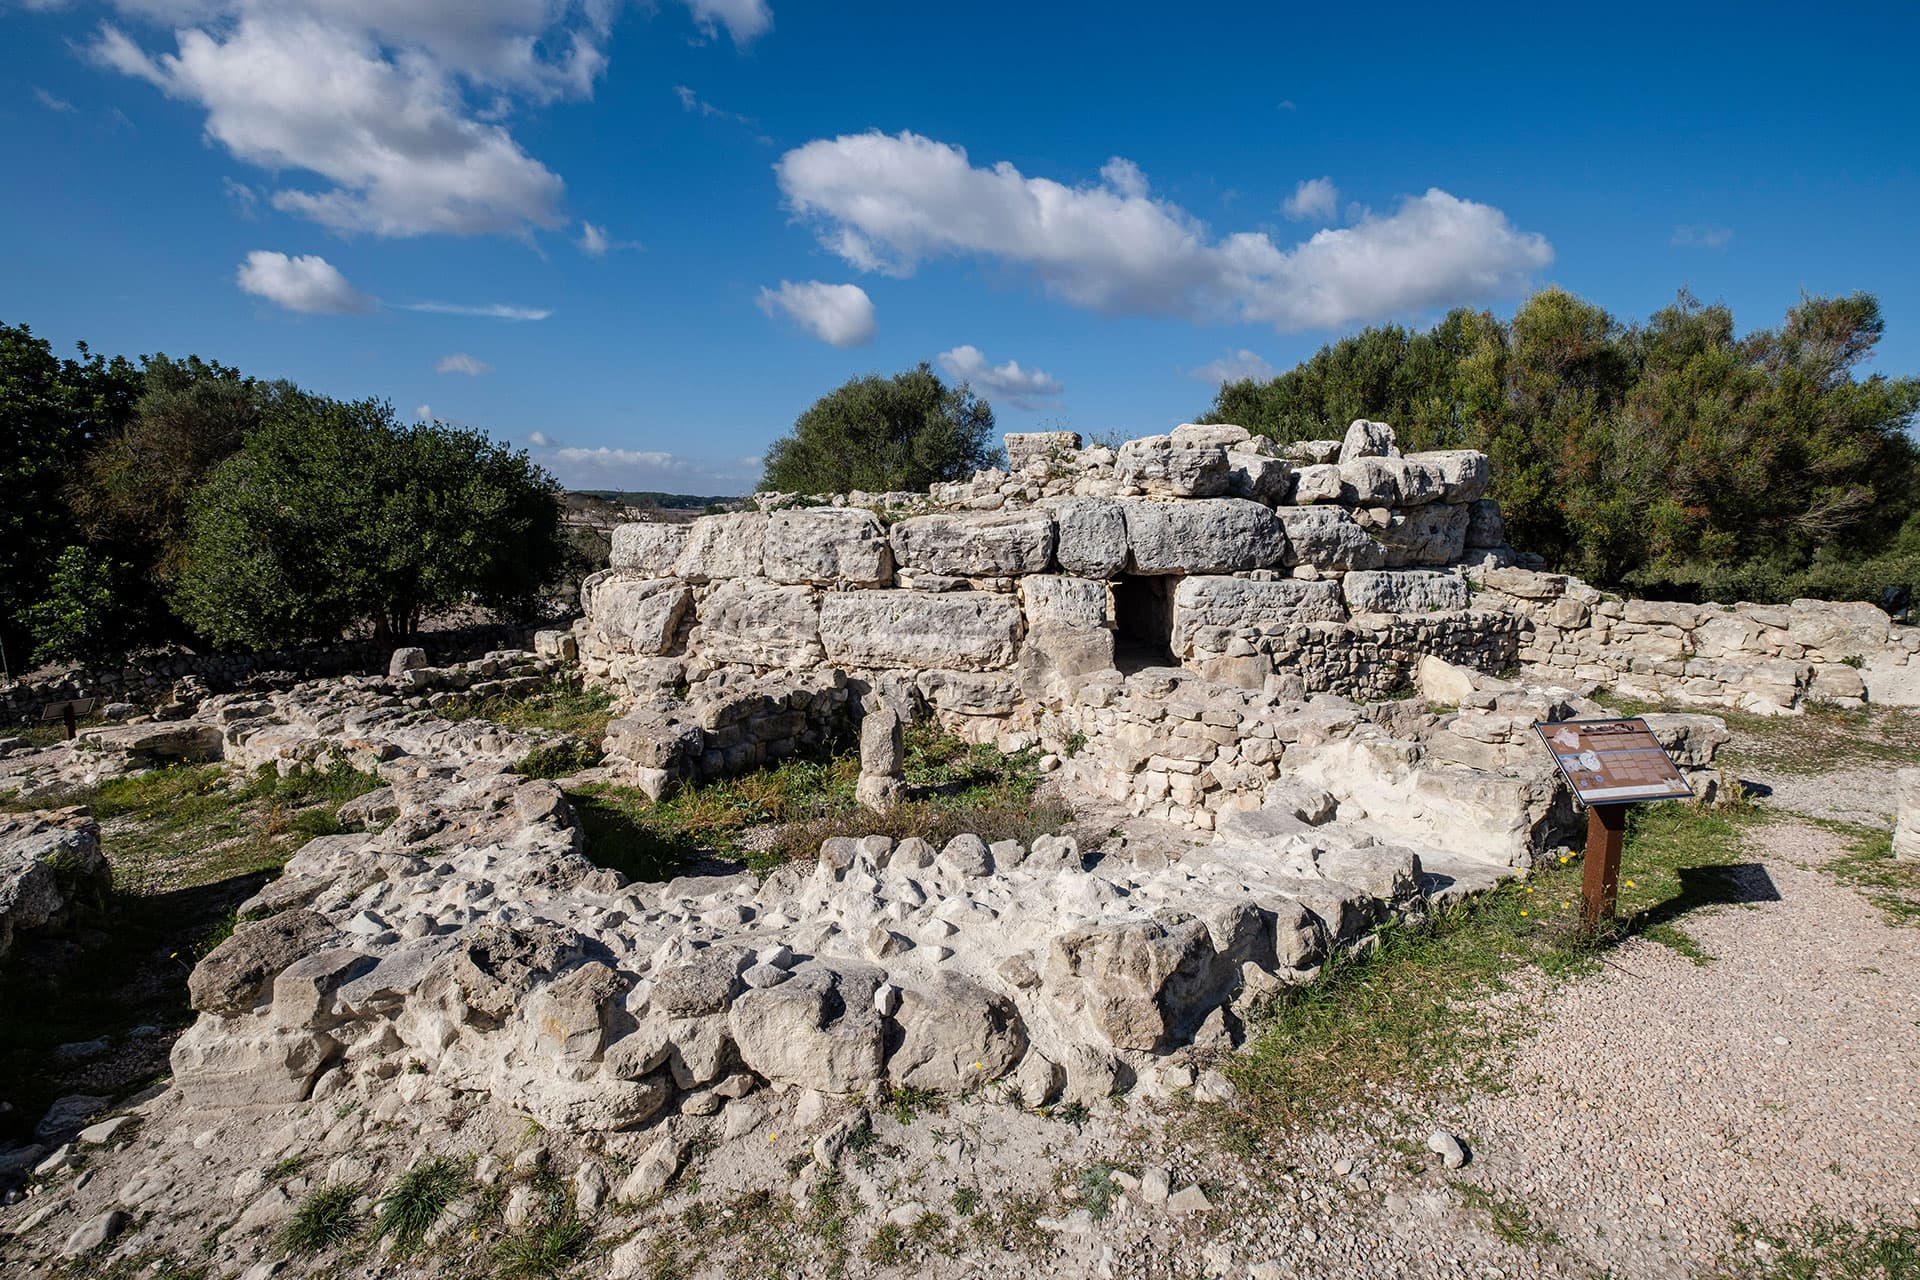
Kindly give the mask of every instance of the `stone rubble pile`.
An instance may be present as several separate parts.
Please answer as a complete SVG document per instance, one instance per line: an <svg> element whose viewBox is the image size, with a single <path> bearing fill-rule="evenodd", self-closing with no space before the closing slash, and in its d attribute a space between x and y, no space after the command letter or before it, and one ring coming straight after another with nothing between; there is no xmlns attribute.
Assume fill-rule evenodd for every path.
<svg viewBox="0 0 1920 1280"><path fill-rule="evenodd" d="M20 936L36 931L61 927L102 909L112 888L112 871L101 851L99 827L83 809L68 809L0 815L0 961L4 961Z"/></svg>

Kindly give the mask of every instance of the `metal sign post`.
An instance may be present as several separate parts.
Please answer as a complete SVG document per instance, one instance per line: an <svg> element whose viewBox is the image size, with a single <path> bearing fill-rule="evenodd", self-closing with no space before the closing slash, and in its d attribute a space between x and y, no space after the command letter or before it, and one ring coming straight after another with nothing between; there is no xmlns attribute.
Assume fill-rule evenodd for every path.
<svg viewBox="0 0 1920 1280"><path fill-rule="evenodd" d="M1589 928L1614 918L1627 804L1645 801L1692 798L1692 790L1643 719L1635 717L1538 723L1534 726L1579 800L1588 805L1588 831L1583 876L1582 920Z"/></svg>

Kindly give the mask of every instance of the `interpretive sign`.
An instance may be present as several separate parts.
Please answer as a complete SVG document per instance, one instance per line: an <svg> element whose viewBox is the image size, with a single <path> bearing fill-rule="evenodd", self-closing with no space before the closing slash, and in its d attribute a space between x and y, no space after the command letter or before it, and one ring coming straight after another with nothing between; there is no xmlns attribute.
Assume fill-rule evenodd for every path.
<svg viewBox="0 0 1920 1280"><path fill-rule="evenodd" d="M1609 804L1647 800L1692 798L1692 790L1654 736L1644 720L1637 717L1542 723L1534 725L1579 799L1586 804Z"/></svg>
<svg viewBox="0 0 1920 1280"><path fill-rule="evenodd" d="M1587 847L1583 869L1582 918L1593 928L1614 915L1627 804L1643 801L1692 798L1692 790L1642 718L1634 717L1538 723L1534 726L1578 798L1589 806Z"/></svg>

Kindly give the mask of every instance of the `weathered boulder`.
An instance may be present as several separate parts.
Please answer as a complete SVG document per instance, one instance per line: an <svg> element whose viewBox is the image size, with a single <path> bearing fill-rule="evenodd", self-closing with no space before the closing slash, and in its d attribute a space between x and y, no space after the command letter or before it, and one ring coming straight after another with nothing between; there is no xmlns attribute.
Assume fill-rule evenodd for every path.
<svg viewBox="0 0 1920 1280"><path fill-rule="evenodd" d="M635 570L611 569L594 575L582 583L582 605L593 629L609 647L618 652L657 656L668 652L693 600L690 589L678 579L638 577Z"/></svg>
<svg viewBox="0 0 1920 1280"><path fill-rule="evenodd" d="M1896 772L1894 780L1895 822L1892 844L1893 855L1896 859L1920 861L1920 769L1904 769Z"/></svg>
<svg viewBox="0 0 1920 1280"><path fill-rule="evenodd" d="M62 925L85 911L103 909L112 887L112 871L101 851L98 825L84 810L72 809L0 816L0 957L5 957L19 933Z"/></svg>
<svg viewBox="0 0 1920 1280"><path fill-rule="evenodd" d="M1017 511L926 515L901 521L893 527L892 537L896 558L903 569L959 577L1002 577L1046 572L1051 566L1055 539L1053 520L1046 510L1030 509Z"/></svg>
<svg viewBox="0 0 1920 1280"><path fill-rule="evenodd" d="M1357 419L1350 424L1342 443L1338 460L1343 464L1362 457L1400 457L1394 431L1389 424Z"/></svg>
<svg viewBox="0 0 1920 1280"><path fill-rule="evenodd" d="M1467 506L1437 503L1406 509L1365 509L1356 516L1361 525L1378 540L1384 552L1386 567L1446 564L1459 560L1463 552L1469 513Z"/></svg>
<svg viewBox="0 0 1920 1280"><path fill-rule="evenodd" d="M341 1047L331 1035L309 1028L277 1026L268 1021L245 1017L229 1018L202 1016L175 1042L169 1055L174 1084L192 1106L209 1109L283 1104L305 1100L321 1070L338 1055Z"/></svg>
<svg viewBox="0 0 1920 1280"><path fill-rule="evenodd" d="M1342 571L1377 567L1385 561L1385 551L1348 510L1336 506L1281 507L1274 513L1285 532L1287 547L1285 561L1289 566L1309 565L1322 569Z"/></svg>
<svg viewBox="0 0 1920 1280"><path fill-rule="evenodd" d="M769 517L757 511L702 516L688 524L685 542L674 566L673 575L689 582L700 583L718 579L760 576L764 572L766 539Z"/></svg>
<svg viewBox="0 0 1920 1280"><path fill-rule="evenodd" d="M1354 613L1423 613L1468 608L1471 598L1467 583L1459 574L1441 571L1413 569L1358 571L1348 573L1340 583L1348 606Z"/></svg>
<svg viewBox="0 0 1920 1280"><path fill-rule="evenodd" d="M854 591L828 593L821 602L820 634L829 661L846 667L981 670L1005 667L1012 662L1022 617L1015 597L985 592L930 593L899 591Z"/></svg>
<svg viewBox="0 0 1920 1280"><path fill-rule="evenodd" d="M1287 556L1287 539L1273 509L1239 497L1189 501L1128 500L1123 504L1133 572L1145 574L1180 573L1226 573L1276 566Z"/></svg>
<svg viewBox="0 0 1920 1280"><path fill-rule="evenodd" d="M389 679L399 679L408 672L429 665L425 649L417 646L406 646L394 650L390 656L388 674Z"/></svg>
<svg viewBox="0 0 1920 1280"><path fill-rule="evenodd" d="M761 667L806 667L818 664L823 656L819 617L821 594L813 587L801 585L776 585L761 579L746 579L717 583L698 607L701 652L718 661L745 663Z"/></svg>
<svg viewBox="0 0 1920 1280"><path fill-rule="evenodd" d="M1251 433L1245 428L1237 425L1220 423L1186 423L1175 427L1169 436L1173 445L1180 448L1201 448L1217 445L1231 449L1249 443L1252 439Z"/></svg>
<svg viewBox="0 0 1920 1280"><path fill-rule="evenodd" d="M1181 657L1193 657L1197 648L1220 653L1230 635L1276 634L1295 624L1311 622L1338 622L1346 620L1347 610L1342 604L1339 585L1331 581L1260 581L1233 577L1193 576L1182 579L1174 592L1173 648ZM1214 638L1201 634L1210 629L1226 633Z"/></svg>
<svg viewBox="0 0 1920 1280"><path fill-rule="evenodd" d="M1410 465L1418 465L1436 472L1441 486L1435 500L1451 504L1471 503L1482 499L1490 481L1490 469L1487 454L1473 450L1442 450L1421 452L1407 455L1406 462Z"/></svg>
<svg viewBox="0 0 1920 1280"><path fill-rule="evenodd" d="M523 1020L522 1051L529 1062L543 1061L565 1078L582 1079L592 1072L610 1038L611 1019L631 982L601 961L590 960L532 992L520 1011Z"/></svg>
<svg viewBox="0 0 1920 1280"><path fill-rule="evenodd" d="M885 585L892 576L892 554L884 527L872 512L857 508L800 508L773 512L769 519L765 547L765 575L776 582L873 587Z"/></svg>
<svg viewBox="0 0 1920 1280"><path fill-rule="evenodd" d="M462 936L455 948L436 964L434 977L455 996L471 1017L482 1024L505 1021L529 993L581 958L585 941L571 929L542 921L485 925Z"/></svg>
<svg viewBox="0 0 1920 1280"><path fill-rule="evenodd" d="M727 1017L743 1063L770 1082L841 1094L861 1091L882 1075L884 1039L874 994L886 977L880 968L812 962L797 967L787 981L769 988L747 990L734 1001Z"/></svg>
<svg viewBox="0 0 1920 1280"><path fill-rule="evenodd" d="M1465 538L1465 546L1472 549L1492 548L1505 545L1505 535L1504 524L1499 505L1495 500L1482 498L1468 505L1469 517Z"/></svg>
<svg viewBox="0 0 1920 1280"><path fill-rule="evenodd" d="M623 524L615 527L611 538L610 565L615 568L632 569L647 577L663 577L672 575L687 544L690 527L687 523L650 522Z"/></svg>
<svg viewBox="0 0 1920 1280"><path fill-rule="evenodd" d="M1026 618L1030 628L1101 629L1112 626L1109 590L1106 582L1055 574L1024 577L1019 588Z"/></svg>
<svg viewBox="0 0 1920 1280"><path fill-rule="evenodd" d="M145 723L84 729L77 734L76 745L83 749L122 753L139 763L211 762L221 760L223 753L223 739L218 726L194 721L154 721Z"/></svg>
<svg viewBox="0 0 1920 1280"><path fill-rule="evenodd" d="M958 1093L1002 1077L1018 1063L1028 1044L1024 1027L1012 1000L962 976L937 972L926 980L903 987L894 1019L900 1034L887 1063L888 1078L896 1085Z"/></svg>
<svg viewBox="0 0 1920 1280"><path fill-rule="evenodd" d="M1115 500L1086 497L1048 499L1038 505L1052 514L1057 530L1055 557L1061 569L1068 573L1099 579L1118 577L1126 569L1128 558L1128 540L1123 506Z"/></svg>
<svg viewBox="0 0 1920 1280"><path fill-rule="evenodd" d="M1081 1025L1116 1048L1152 1051L1196 1026L1219 1003L1230 975L1217 959L1206 925L1180 912L1164 912L1150 918L1075 928L1056 935L1050 943L1043 990L1060 1018Z"/></svg>
<svg viewBox="0 0 1920 1280"><path fill-rule="evenodd" d="M1294 483L1294 469L1288 462L1278 458L1230 449L1227 455L1229 470L1228 495L1253 500L1270 506L1286 502L1292 494Z"/></svg>
<svg viewBox="0 0 1920 1280"><path fill-rule="evenodd" d="M251 1009L280 972L336 935L332 922L315 911L304 908L282 912L264 920L240 923L231 935L206 955L189 975L188 986L191 1006L198 1011L219 1014L239 1014Z"/></svg>
<svg viewBox="0 0 1920 1280"><path fill-rule="evenodd" d="M1346 492L1343 470L1339 465L1329 463L1297 466L1291 501L1300 506L1339 502Z"/></svg>
<svg viewBox="0 0 1920 1280"><path fill-rule="evenodd" d="M1057 431L1051 432L1008 433L1003 435L1009 470L1017 474L1033 464L1065 464L1082 448L1082 438L1078 432Z"/></svg>
<svg viewBox="0 0 1920 1280"><path fill-rule="evenodd" d="M1152 436L1123 442L1117 453L1116 476L1122 483L1136 487L1148 495L1158 497L1203 498L1226 493L1230 482L1226 447L1217 443L1187 446L1170 436Z"/></svg>

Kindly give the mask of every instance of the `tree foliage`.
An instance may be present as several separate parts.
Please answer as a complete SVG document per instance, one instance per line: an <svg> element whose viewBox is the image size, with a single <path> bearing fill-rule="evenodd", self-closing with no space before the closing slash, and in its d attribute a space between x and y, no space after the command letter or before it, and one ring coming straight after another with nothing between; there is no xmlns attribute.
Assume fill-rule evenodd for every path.
<svg viewBox="0 0 1920 1280"><path fill-rule="evenodd" d="M1487 314L1458 309L1425 334L1385 325L1339 341L1273 381L1226 383L1208 416L1286 441L1337 436L1355 416L1386 420L1410 449L1465 447L1487 451L1513 544L1600 583L1660 594L1771 597L1804 589L1871 598L1886 584L1920 577L1915 448L1907 433L1920 406L1920 379L1859 374L1885 328L1873 297L1803 298L1778 328L1739 335L1725 305L1704 305L1685 292L1643 324L1624 326L1602 309L1557 288L1531 297L1506 324Z"/></svg>
<svg viewBox="0 0 1920 1280"><path fill-rule="evenodd" d="M172 601L185 621L220 643L260 647L327 640L360 628L386 638L411 634L425 615L468 603L490 608L522 608L562 565L567 551L559 530L559 488L528 459L479 433L442 424L401 424L384 401L340 402L301 393L281 394L238 452L219 465L191 501L185 562Z"/></svg>
<svg viewBox="0 0 1920 1280"><path fill-rule="evenodd" d="M963 478L997 459L992 408L974 395L966 383L949 389L924 361L915 369L884 378L874 375L854 379L817 401L798 417L792 433L775 441L766 456L762 490L814 494L858 489L870 491L925 490L933 483Z"/></svg>

